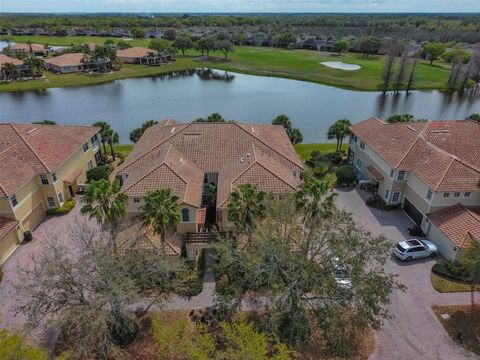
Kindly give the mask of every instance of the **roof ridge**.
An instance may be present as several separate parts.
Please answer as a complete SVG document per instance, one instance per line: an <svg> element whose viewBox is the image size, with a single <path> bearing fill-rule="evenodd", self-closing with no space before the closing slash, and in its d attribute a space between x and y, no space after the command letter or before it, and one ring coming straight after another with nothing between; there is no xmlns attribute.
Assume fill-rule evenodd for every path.
<svg viewBox="0 0 480 360"><path fill-rule="evenodd" d="M278 179L279 179L288 186L295 190L296 188L277 175L267 167L265 166L261 163L257 161L258 165L262 167L268 172Z"/></svg>
<svg viewBox="0 0 480 360"><path fill-rule="evenodd" d="M170 134L170 136L169 136L159 143L158 143L145 152L140 156L139 157L118 170L118 172L124 171L127 168L138 161L139 160L143 158L148 154L157 148L162 145L167 141L181 132L191 125L193 124L193 122L188 124L184 127L184 128L175 133ZM186 124L183 124L182 124L178 126L181 126ZM159 123L160 124L155 124L157 125L161 124Z"/></svg>
<svg viewBox="0 0 480 360"><path fill-rule="evenodd" d="M449 171L451 167L455 160L456 159L452 158L449 164L443 174L440 178L435 187L435 190L439 190L438 189L443 181L446 175Z"/></svg>
<svg viewBox="0 0 480 360"><path fill-rule="evenodd" d="M10 123L10 125L15 132L25 144L28 148L33 154L35 158L37 158L47 171L51 171L50 170L42 160L35 152L33 149L24 138L20 133L15 127L13 123Z"/></svg>
<svg viewBox="0 0 480 360"><path fill-rule="evenodd" d="M295 165L300 166L303 168L303 164L301 164L300 165L295 161L287 157L275 149L270 145L258 137L255 133L251 133L249 132L240 125L240 123L234 122L233 123L235 124L245 132L259 141L265 145L273 151L278 154L282 157L286 159ZM256 124L251 124L252 128ZM243 124L241 125L245 125L247 124ZM301 159L300 162L301 163Z"/></svg>

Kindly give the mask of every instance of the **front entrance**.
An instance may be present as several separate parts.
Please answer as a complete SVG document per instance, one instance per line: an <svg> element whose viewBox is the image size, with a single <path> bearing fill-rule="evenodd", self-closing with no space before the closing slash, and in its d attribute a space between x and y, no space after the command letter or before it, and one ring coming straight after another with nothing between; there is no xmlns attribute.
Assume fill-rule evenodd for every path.
<svg viewBox="0 0 480 360"><path fill-rule="evenodd" d="M74 197L75 193L74 195L74 189L73 191L72 185L68 185L68 189L71 197Z"/></svg>
<svg viewBox="0 0 480 360"><path fill-rule="evenodd" d="M419 226L422 222L423 218L423 214L406 198L405 197L404 202L402 208L409 217Z"/></svg>

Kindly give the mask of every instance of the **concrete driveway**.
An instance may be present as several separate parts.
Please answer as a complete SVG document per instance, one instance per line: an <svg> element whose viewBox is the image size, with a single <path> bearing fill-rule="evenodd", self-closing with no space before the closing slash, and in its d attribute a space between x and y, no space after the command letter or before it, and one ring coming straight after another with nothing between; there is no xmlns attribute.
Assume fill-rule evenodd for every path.
<svg viewBox="0 0 480 360"><path fill-rule="evenodd" d="M433 259L418 260L407 263L402 262L392 257L386 264L386 272L398 275L398 281L407 286L406 292L396 291L392 296L392 301L388 308L393 316L391 320L385 321L384 326L376 332L377 348L371 359L380 360L443 359L447 360L466 359L480 359L479 357L457 345L449 336L430 308L434 305L461 305L470 303L470 293L456 293L444 294L436 292L431 285L430 276L431 267L439 260ZM412 226L412 222L408 218L401 210L383 211L366 206L365 201L369 194L363 191L356 189L352 190L338 190L337 206L353 213L354 220L360 225L377 235L385 234L393 243L409 238L407 228Z"/></svg>

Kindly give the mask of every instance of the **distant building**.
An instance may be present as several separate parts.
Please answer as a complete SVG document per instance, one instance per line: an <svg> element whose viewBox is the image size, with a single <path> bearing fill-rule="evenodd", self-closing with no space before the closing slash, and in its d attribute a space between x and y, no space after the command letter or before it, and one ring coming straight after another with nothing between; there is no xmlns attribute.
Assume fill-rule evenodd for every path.
<svg viewBox="0 0 480 360"><path fill-rule="evenodd" d="M90 57L82 53L68 53L44 60L45 62L46 68L52 71L59 73L70 73L86 71L97 70L100 65L107 68L111 67L110 61L106 60L95 60Z"/></svg>
<svg viewBox="0 0 480 360"><path fill-rule="evenodd" d="M14 54L18 54L22 53L27 54L33 54L31 55L42 57L47 55L48 51L43 45L37 44L16 43L16 44L9 46L8 49Z"/></svg>
<svg viewBox="0 0 480 360"><path fill-rule="evenodd" d="M3 54L0 54L0 80L6 80L11 79L16 76L17 77L22 77L31 75L31 72L28 66L24 65L24 62L18 59L7 56ZM10 69L9 71L5 66L7 64L13 64L16 68L18 74L12 74Z"/></svg>
<svg viewBox="0 0 480 360"><path fill-rule="evenodd" d="M170 55L163 54L159 54L155 51L151 49L142 47L132 47L130 48L117 50L117 58L125 63L134 64L154 65L158 65L168 63L171 59Z"/></svg>

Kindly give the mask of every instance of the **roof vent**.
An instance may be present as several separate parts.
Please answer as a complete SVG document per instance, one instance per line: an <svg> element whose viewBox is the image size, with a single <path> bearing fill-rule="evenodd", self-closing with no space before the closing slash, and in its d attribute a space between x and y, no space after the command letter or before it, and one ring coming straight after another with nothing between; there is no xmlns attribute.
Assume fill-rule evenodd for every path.
<svg viewBox="0 0 480 360"><path fill-rule="evenodd" d="M26 133L28 134L31 134L37 130L39 128L34 128L30 130Z"/></svg>
<svg viewBox="0 0 480 360"><path fill-rule="evenodd" d="M179 161L181 164L183 160L182 156L179 160Z"/></svg>
<svg viewBox="0 0 480 360"><path fill-rule="evenodd" d="M416 132L416 129L412 127L409 125L407 125L407 128L412 131L415 132Z"/></svg>
<svg viewBox="0 0 480 360"><path fill-rule="evenodd" d="M244 158L240 158L240 162L243 163L244 162Z"/></svg>
<svg viewBox="0 0 480 360"><path fill-rule="evenodd" d="M251 156L251 155L252 154L248 153L246 154L247 158Z"/></svg>
<svg viewBox="0 0 480 360"><path fill-rule="evenodd" d="M449 133L449 129L443 129L442 128L441 133Z"/></svg>
<svg viewBox="0 0 480 360"><path fill-rule="evenodd" d="M173 134L175 130L175 126L174 128L173 126L170 132L172 134Z"/></svg>
<svg viewBox="0 0 480 360"><path fill-rule="evenodd" d="M255 132L254 127L251 127L252 134L253 133Z"/></svg>

